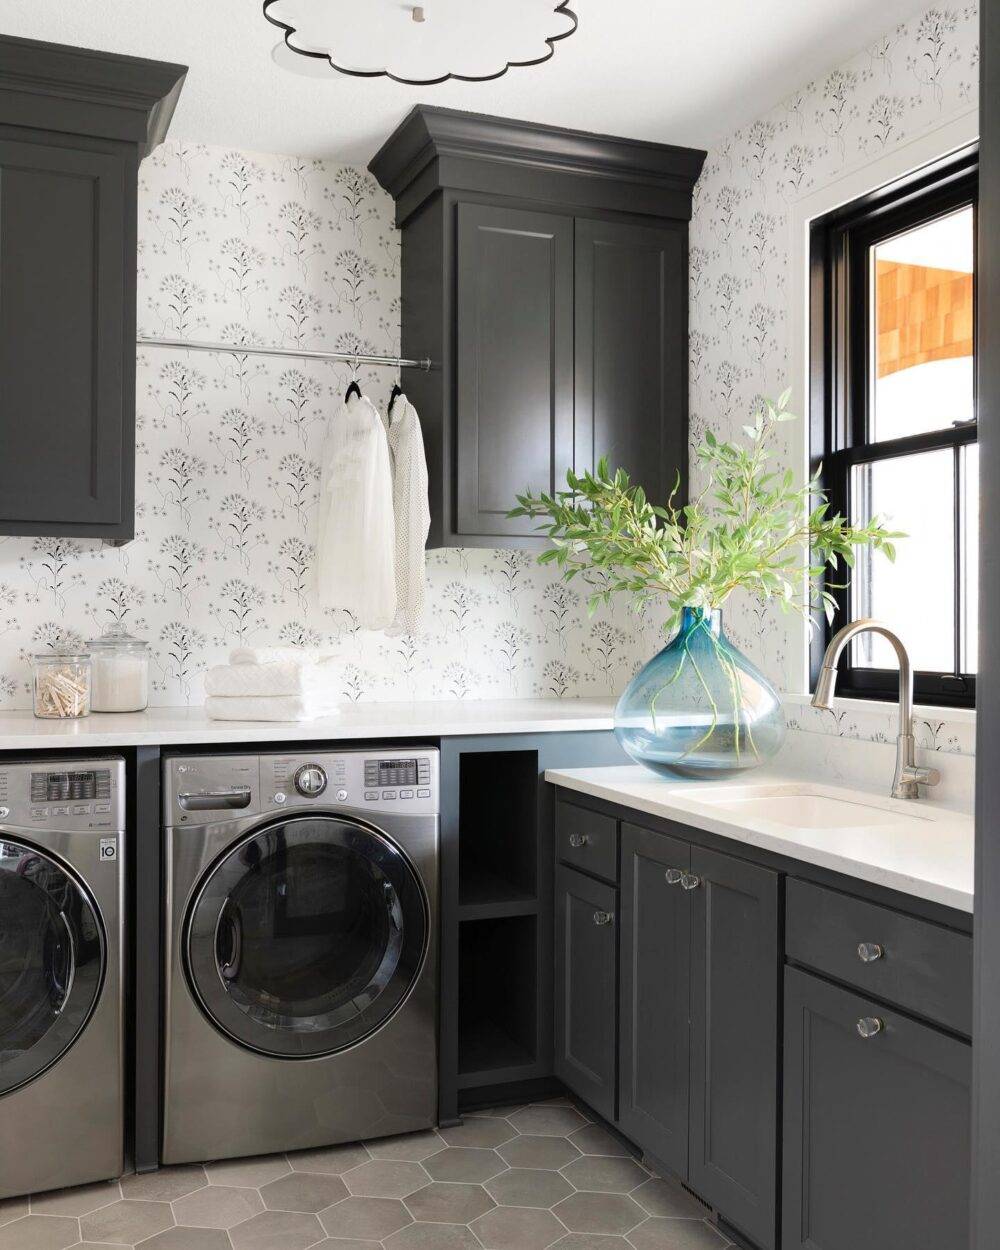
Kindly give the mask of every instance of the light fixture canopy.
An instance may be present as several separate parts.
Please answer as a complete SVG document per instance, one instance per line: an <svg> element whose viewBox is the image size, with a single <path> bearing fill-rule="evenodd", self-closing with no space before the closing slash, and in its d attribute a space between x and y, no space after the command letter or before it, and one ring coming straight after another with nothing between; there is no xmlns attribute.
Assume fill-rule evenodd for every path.
<svg viewBox="0 0 1000 1250"><path fill-rule="evenodd" d="M274 51L275 62L313 77L326 75L328 67L353 77L384 77L409 85L432 86L448 80L486 81L500 77L510 68L543 64L552 57L557 42L575 33L578 19L565 0L426 0L420 5L397 0L263 0L264 18L283 31L283 41Z"/></svg>

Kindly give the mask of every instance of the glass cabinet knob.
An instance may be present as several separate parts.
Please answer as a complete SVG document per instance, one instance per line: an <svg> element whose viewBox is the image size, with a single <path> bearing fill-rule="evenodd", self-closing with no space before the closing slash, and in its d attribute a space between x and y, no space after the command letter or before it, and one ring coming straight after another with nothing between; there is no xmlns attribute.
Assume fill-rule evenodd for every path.
<svg viewBox="0 0 1000 1250"><path fill-rule="evenodd" d="M860 1037L867 1040L875 1036L883 1030L884 1025L883 1021L875 1017L863 1017L857 1021L856 1029Z"/></svg>
<svg viewBox="0 0 1000 1250"><path fill-rule="evenodd" d="M857 951L859 959L865 963L871 963L876 961L883 957L883 948L877 943L862 942L858 946Z"/></svg>
<svg viewBox="0 0 1000 1250"><path fill-rule="evenodd" d="M701 883L701 878L694 874L684 873L681 879L681 885L684 890L690 891L698 888Z"/></svg>
<svg viewBox="0 0 1000 1250"><path fill-rule="evenodd" d="M593 919L596 926L606 926L612 923L614 914L606 911L595 911Z"/></svg>
<svg viewBox="0 0 1000 1250"><path fill-rule="evenodd" d="M588 840L585 834L574 833L569 836L570 847L579 848L585 846Z"/></svg>
<svg viewBox="0 0 1000 1250"><path fill-rule="evenodd" d="M668 868L665 873L665 880L668 885L676 885L681 883L685 874L681 870L674 868Z"/></svg>

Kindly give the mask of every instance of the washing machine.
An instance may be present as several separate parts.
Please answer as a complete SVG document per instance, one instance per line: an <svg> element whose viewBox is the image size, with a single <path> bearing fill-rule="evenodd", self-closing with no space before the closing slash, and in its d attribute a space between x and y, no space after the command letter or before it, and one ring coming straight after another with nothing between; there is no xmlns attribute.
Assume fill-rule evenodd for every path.
<svg viewBox="0 0 1000 1250"><path fill-rule="evenodd" d="M438 754L434 749L380 749L328 752L176 757L164 761L165 862L167 877L162 1160L173 1163L279 1152L413 1131L437 1122L437 899L439 812Z"/></svg>
<svg viewBox="0 0 1000 1250"><path fill-rule="evenodd" d="M0 1199L120 1176L123 1170L123 1012L125 779L122 759L57 760L42 758L34 761L0 762Z"/></svg>

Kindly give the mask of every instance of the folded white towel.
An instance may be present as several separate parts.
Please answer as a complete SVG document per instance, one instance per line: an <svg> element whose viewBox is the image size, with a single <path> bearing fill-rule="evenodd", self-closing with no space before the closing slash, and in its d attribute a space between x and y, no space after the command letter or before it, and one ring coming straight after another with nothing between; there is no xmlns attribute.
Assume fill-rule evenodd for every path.
<svg viewBox="0 0 1000 1250"><path fill-rule="evenodd" d="M245 646L234 649L230 654L230 664L261 664L286 662L303 664L322 663L334 657L334 652L328 649L316 647L262 646Z"/></svg>
<svg viewBox="0 0 1000 1250"><path fill-rule="evenodd" d="M322 717L333 717L339 715L339 709L329 696L318 697L314 695L302 694L285 696L257 697L208 697L205 706L207 715L212 719L244 721L289 721L312 720Z"/></svg>
<svg viewBox="0 0 1000 1250"><path fill-rule="evenodd" d="M307 664L291 661L270 663L236 663L210 668L205 675L205 689L208 696L243 697L299 695L327 691L334 697L339 690L339 667L331 664Z"/></svg>

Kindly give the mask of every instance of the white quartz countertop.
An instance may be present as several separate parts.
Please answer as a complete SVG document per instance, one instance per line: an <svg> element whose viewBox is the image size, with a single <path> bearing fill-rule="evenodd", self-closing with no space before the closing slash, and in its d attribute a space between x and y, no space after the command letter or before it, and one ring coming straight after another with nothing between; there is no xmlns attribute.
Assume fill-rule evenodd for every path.
<svg viewBox="0 0 1000 1250"><path fill-rule="evenodd" d="M645 814L668 818L742 843L965 912L973 912L974 823L969 816L925 800L895 801L880 793L844 789L811 781L798 774L764 770L733 780L709 782L663 779L638 766L547 770L546 779L556 785L608 801ZM807 823L811 795L848 800L857 805L843 826L805 827L795 825L797 807ZM778 821L767 801L768 792L787 796L787 810ZM741 796L753 799L741 811Z"/></svg>
<svg viewBox="0 0 1000 1250"><path fill-rule="evenodd" d="M614 699L545 699L371 703L345 705L337 716L308 721L224 721L208 719L203 708L151 708L139 713L95 713L79 720L41 720L28 711L0 712L0 751L52 749L108 748L147 745L186 745L218 743L392 739L609 730L613 727Z"/></svg>

